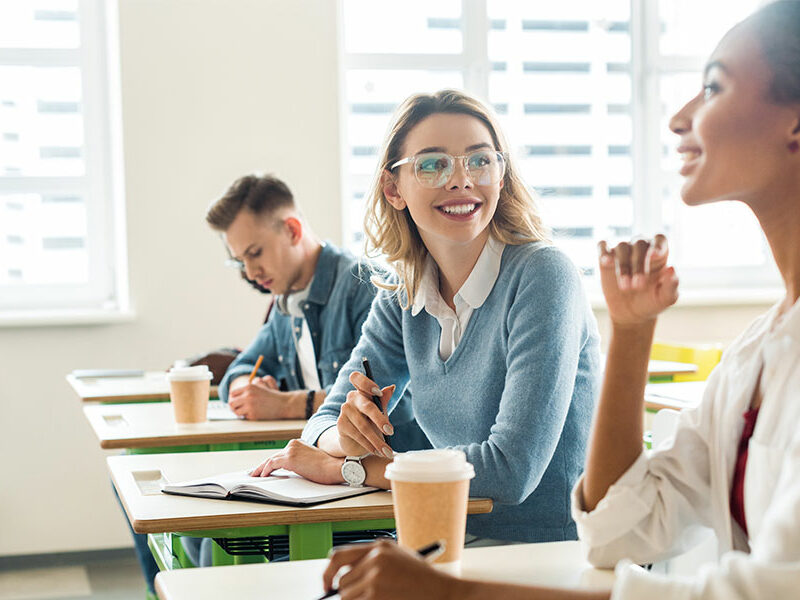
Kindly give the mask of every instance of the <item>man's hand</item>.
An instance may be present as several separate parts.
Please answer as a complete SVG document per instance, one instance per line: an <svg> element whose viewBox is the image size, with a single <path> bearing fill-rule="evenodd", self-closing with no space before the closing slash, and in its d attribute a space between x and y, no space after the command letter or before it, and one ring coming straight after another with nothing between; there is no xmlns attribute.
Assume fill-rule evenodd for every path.
<svg viewBox="0 0 800 600"><path fill-rule="evenodd" d="M305 392L279 392L277 383L273 377L269 376L254 379L252 383L247 383L246 379L240 383L237 379L231 387L228 404L234 413L249 420L260 420L299 419L305 416L298 411L298 404L299 394L302 394L304 403Z"/></svg>

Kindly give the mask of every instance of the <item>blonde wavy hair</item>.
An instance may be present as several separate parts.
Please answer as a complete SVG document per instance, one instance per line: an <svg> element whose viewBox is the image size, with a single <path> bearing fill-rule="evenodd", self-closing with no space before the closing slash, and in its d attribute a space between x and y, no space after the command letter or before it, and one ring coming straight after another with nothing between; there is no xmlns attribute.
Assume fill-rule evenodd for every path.
<svg viewBox="0 0 800 600"><path fill-rule="evenodd" d="M383 256L400 277L398 283L388 283L378 275L372 278L374 285L395 293L403 309L409 309L418 290L428 252L408 209L397 210L387 200L383 192L383 174L389 171L389 166L401 158L407 136L415 126L429 116L440 113L469 115L480 120L489 130L496 150L506 153L506 170L495 213L489 225L491 236L507 245L517 245L549 239L549 231L544 225L534 198L520 177L513 159L508 152L507 143L493 115L480 101L461 91L445 89L432 94L415 94L406 99L396 111L380 155L379 167L368 194L364 228L366 239L366 252L368 256Z"/></svg>

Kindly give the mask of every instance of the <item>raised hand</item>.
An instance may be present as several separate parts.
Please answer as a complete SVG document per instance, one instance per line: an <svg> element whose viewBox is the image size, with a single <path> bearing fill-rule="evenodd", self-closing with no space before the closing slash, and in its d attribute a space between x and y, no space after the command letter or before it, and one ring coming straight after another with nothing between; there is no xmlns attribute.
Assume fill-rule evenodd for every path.
<svg viewBox="0 0 800 600"><path fill-rule="evenodd" d="M657 315L676 302L678 297L678 279L673 267L668 267L667 263L669 251L666 236L659 234L652 241L640 239L631 243L623 242L609 250L605 241L598 243L599 263L602 288L612 322L618 325L636 325L655 320Z"/></svg>

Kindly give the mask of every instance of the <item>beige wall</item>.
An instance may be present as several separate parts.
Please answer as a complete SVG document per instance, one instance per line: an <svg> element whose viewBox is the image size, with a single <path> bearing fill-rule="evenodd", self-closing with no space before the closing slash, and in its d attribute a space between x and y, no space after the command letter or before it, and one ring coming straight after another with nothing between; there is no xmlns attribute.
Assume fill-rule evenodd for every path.
<svg viewBox="0 0 800 600"><path fill-rule="evenodd" d="M655 336L658 341L681 344L694 344L717 343L727 345L753 320L768 309L769 304L751 304L747 305L703 306L680 306L672 307L659 318ZM603 309L595 309L604 349L607 345L609 328L607 312Z"/></svg>
<svg viewBox="0 0 800 600"><path fill-rule="evenodd" d="M67 372L80 367L128 367L165 368L175 359L212 347L246 343L263 317L265 299L236 280L238 276L222 265L224 256L220 241L204 226L203 217L208 202L239 174L256 169L273 171L290 184L319 235L340 242L338 92L335 3L328 0L281 1L277 0L124 0L120 2L121 63L130 283L136 319L130 323L101 326L0 329L0 457L0 555L91 549L130 545L130 540L111 492L102 451L83 417L79 403L63 379Z"/></svg>
<svg viewBox="0 0 800 600"><path fill-rule="evenodd" d="M2 461L0 492L0 555L94 549L131 544L111 491L103 456L76 400L63 379L74 368L103 367L165 368L176 358L221 345L247 343L264 311L264 298L245 288L223 265L221 244L202 224L205 205L237 175L255 169L272 170L290 183L318 234L341 242L337 51L333 0L279 1L275 0L122 0L120 20L130 285L136 317L132 323L100 326L0 329L0 454ZM677 341L728 341L764 307L673 309L659 324L660 337ZM606 331L604 313L598 311L602 331Z"/></svg>

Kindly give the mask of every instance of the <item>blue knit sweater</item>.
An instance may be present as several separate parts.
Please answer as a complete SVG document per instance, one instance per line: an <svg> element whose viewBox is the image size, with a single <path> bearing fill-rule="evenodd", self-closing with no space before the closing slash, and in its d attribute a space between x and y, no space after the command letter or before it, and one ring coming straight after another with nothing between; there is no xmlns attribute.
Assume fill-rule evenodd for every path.
<svg viewBox="0 0 800 600"><path fill-rule="evenodd" d="M360 357L368 357L378 386L398 385L390 407L409 383L413 392L413 411L418 423L434 447L462 449L477 473L470 486L470 496L492 498L495 503L492 514L469 516L467 531L477 536L534 543L578 538L570 513L570 491L582 470L591 417L600 379L599 335L576 269L561 251L542 242L505 247L497 280L485 303L474 311L456 349L448 360L442 362L438 351L441 326L425 310L414 316L399 307L397 299L386 293L376 295L359 342L339 375L323 405L305 427L302 439L315 444L322 432L334 425L347 392L353 388L347 379L352 371L360 368Z"/></svg>

